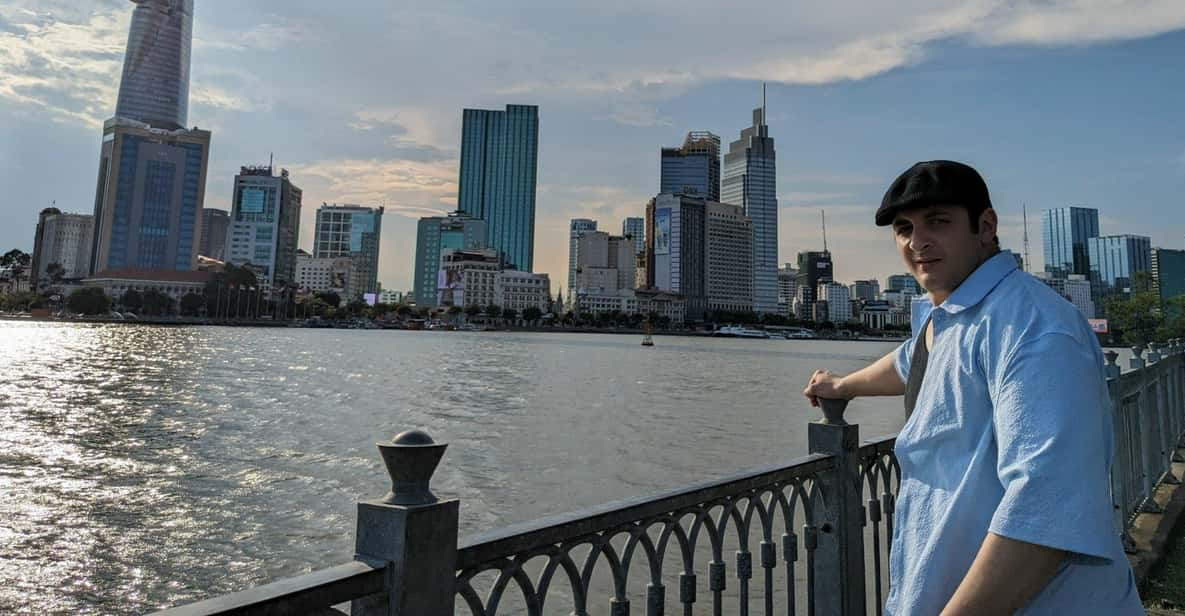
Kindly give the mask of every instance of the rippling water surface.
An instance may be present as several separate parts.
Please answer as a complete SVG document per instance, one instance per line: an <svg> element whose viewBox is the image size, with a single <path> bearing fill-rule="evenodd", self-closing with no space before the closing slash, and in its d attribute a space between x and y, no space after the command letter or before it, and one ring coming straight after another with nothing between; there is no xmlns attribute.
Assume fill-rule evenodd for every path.
<svg viewBox="0 0 1185 616"><path fill-rule="evenodd" d="M798 393L812 370L822 367L842 372L858 368L891 349L892 343L657 338L657 348L642 349L636 336L71 325L0 322L0 613L138 613L228 592L346 561L351 557L355 502L383 494L389 486L374 443L413 426L451 444L433 482L436 493L460 497L462 535L696 481L806 453L806 423L816 415ZM849 412L866 436L895 432L903 421L900 398L856 402Z"/></svg>

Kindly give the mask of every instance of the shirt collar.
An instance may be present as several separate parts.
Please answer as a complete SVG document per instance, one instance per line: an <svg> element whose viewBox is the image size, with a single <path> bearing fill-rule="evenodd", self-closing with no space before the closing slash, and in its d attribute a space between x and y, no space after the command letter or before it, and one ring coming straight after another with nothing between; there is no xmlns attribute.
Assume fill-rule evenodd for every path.
<svg viewBox="0 0 1185 616"><path fill-rule="evenodd" d="M979 303L1007 276L1018 268L1013 256L1005 252L999 252L977 267L955 290L944 302L937 307L950 314L956 314ZM915 305L912 311L915 331L920 327L920 320L922 324L934 307L927 294L914 299Z"/></svg>

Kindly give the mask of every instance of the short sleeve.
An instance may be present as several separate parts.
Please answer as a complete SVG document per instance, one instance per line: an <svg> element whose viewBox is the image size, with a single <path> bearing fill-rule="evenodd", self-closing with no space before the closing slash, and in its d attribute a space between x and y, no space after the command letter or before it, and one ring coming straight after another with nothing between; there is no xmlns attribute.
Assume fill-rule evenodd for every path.
<svg viewBox="0 0 1185 616"><path fill-rule="evenodd" d="M910 364L912 357L914 343L917 337L910 337L899 345L894 352L894 366L902 383L907 383Z"/></svg>
<svg viewBox="0 0 1185 616"><path fill-rule="evenodd" d="M1090 346L1067 334L1051 333L1026 342L998 366L992 386L993 418L998 454L997 474L1004 492L988 530L1008 538L1108 560L1113 557L1114 530L1110 494L1109 467L1112 444L1111 422L1102 371Z"/></svg>

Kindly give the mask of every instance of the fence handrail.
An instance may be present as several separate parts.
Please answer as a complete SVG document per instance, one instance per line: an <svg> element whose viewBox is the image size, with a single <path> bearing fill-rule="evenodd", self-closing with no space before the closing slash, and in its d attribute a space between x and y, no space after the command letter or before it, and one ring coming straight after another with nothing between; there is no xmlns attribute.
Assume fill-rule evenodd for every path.
<svg viewBox="0 0 1185 616"><path fill-rule="evenodd" d="M660 494L630 498L503 528L464 539L458 549L457 567L459 571L546 546L590 535L630 523L643 521L668 512L739 495L774 484L812 475L835 466L835 456L826 454L809 454L787 462L758 466L721 478L686 485Z"/></svg>
<svg viewBox="0 0 1185 616"><path fill-rule="evenodd" d="M316 614L316 608L322 608L322 614L341 614L329 606L387 591L385 566L377 566L361 561L350 561L336 566L233 593L157 612L158 616L274 616L284 614Z"/></svg>

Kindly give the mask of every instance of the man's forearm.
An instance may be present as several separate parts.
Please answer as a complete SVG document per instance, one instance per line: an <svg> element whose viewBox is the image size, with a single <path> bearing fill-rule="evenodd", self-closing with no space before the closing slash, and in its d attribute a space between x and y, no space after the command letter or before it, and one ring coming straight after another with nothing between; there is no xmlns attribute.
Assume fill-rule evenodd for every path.
<svg viewBox="0 0 1185 616"><path fill-rule="evenodd" d="M894 362L893 354L889 353L869 366L842 378L839 384L839 388L844 398L851 398L869 396L892 396L904 394L905 386L897 372Z"/></svg>
<svg viewBox="0 0 1185 616"><path fill-rule="evenodd" d="M1056 573L1066 554L1061 550L1011 539L992 533L988 533L971 567L943 611L941 616L968 616L1012 614L1025 605L1046 586Z"/></svg>

